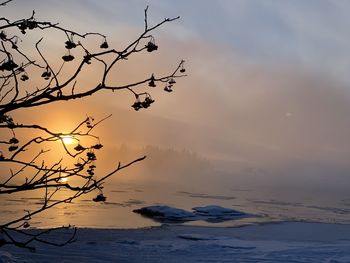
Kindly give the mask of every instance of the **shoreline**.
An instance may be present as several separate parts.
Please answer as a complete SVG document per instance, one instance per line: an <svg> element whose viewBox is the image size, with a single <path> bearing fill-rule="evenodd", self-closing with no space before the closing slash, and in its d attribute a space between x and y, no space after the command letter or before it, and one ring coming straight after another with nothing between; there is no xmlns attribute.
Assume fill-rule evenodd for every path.
<svg viewBox="0 0 350 263"><path fill-rule="evenodd" d="M350 226L350 224L348 223L340 223L324 222L304 220L285 220L283 221L259 222L249 223L245 223L241 225L227 226L214 226L217 224L213 223L212 222L212 226L208 225L195 225L179 223L180 224L174 223L163 223L158 226L150 226L131 228L124 228L102 227L79 227L77 226L78 229L86 229L107 230L139 230L151 228L171 227L184 226L182 227L215 228L239 228L252 226L257 225L272 225L276 224L293 223L303 223L316 224L333 225L337 225ZM46 228L32 228L35 229L48 229Z"/></svg>
<svg viewBox="0 0 350 263"><path fill-rule="evenodd" d="M72 228L77 228L79 232L79 230L99 230L122 231L129 231L144 230L161 228L170 227L178 227L199 228L232 229L242 228L247 227L253 226L257 226L276 225L288 223L303 223L310 224L331 225L350 226L350 223L341 223L323 222L308 220L281 220L283 221L257 222L246 223L230 226L215 225L217 224L212 222L212 225L197 225L193 224L175 223L159 223L159 225L153 226L149 226L137 227L133 228L129 227L121 228L123 227L97 227L83 226L81 227L72 225ZM51 229L46 227L41 228L35 227L31 227L33 228L26 229L30 231L33 230L44 230Z"/></svg>

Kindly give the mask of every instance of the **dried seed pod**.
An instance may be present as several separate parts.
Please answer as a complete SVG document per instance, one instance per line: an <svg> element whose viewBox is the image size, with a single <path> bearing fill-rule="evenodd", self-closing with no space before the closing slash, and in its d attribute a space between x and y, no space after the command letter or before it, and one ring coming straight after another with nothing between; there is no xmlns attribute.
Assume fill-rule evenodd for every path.
<svg viewBox="0 0 350 263"><path fill-rule="evenodd" d="M145 98L145 101L150 104L154 103L156 101L154 100L149 96Z"/></svg>
<svg viewBox="0 0 350 263"><path fill-rule="evenodd" d="M0 33L0 39L2 40L6 40L7 36L5 32L5 31L2 30Z"/></svg>
<svg viewBox="0 0 350 263"><path fill-rule="evenodd" d="M146 47L148 52L152 52L158 49L158 47L155 43L153 36L150 41L147 43Z"/></svg>
<svg viewBox="0 0 350 263"><path fill-rule="evenodd" d="M167 82L171 85L172 85L176 83L175 79L173 78L172 78Z"/></svg>
<svg viewBox="0 0 350 263"><path fill-rule="evenodd" d="M42 77L46 80L48 80L51 76L51 70L50 72L48 68L47 67L46 71L43 72L41 76Z"/></svg>
<svg viewBox="0 0 350 263"><path fill-rule="evenodd" d="M66 62L68 62L74 60L75 57L72 55L69 54L67 55L62 56L62 59Z"/></svg>
<svg viewBox="0 0 350 263"><path fill-rule="evenodd" d="M1 65L0 70L5 71L3 70L10 71L11 71L18 67L18 66L14 61L10 60L9 60L5 62Z"/></svg>
<svg viewBox="0 0 350 263"><path fill-rule="evenodd" d="M93 201L98 202L102 202L106 201L106 197L101 193L102 194L98 194L94 199L93 197Z"/></svg>
<svg viewBox="0 0 350 263"><path fill-rule="evenodd" d="M77 45L72 41L69 40L65 42L65 47L68 49L76 48Z"/></svg>
<svg viewBox="0 0 350 263"><path fill-rule="evenodd" d="M164 91L168 92L172 92L173 91L171 87L172 86L166 86L164 89Z"/></svg>
<svg viewBox="0 0 350 263"><path fill-rule="evenodd" d="M87 154L88 160L92 161L96 160L96 156L95 153L91 152L88 152Z"/></svg>
<svg viewBox="0 0 350 263"><path fill-rule="evenodd" d="M18 27L24 35L26 32L25 31L27 28L27 21L25 21L21 23L18 25Z"/></svg>
<svg viewBox="0 0 350 263"><path fill-rule="evenodd" d="M100 45L100 48L105 49L107 49L109 46L105 38L104 42Z"/></svg>
<svg viewBox="0 0 350 263"><path fill-rule="evenodd" d="M94 145L90 148L96 149L97 149L97 150L102 148L104 146L101 144L97 144L95 145Z"/></svg>
<svg viewBox="0 0 350 263"><path fill-rule="evenodd" d="M131 107L135 108L133 109L137 111L142 108L142 103L138 100L137 99Z"/></svg>
<svg viewBox="0 0 350 263"><path fill-rule="evenodd" d="M19 78L23 81L27 81L29 78L27 74L24 74Z"/></svg>
<svg viewBox="0 0 350 263"><path fill-rule="evenodd" d="M151 87L156 87L155 81L153 80L152 80L147 84Z"/></svg>
<svg viewBox="0 0 350 263"><path fill-rule="evenodd" d="M94 128L93 127L90 121L86 121L86 124L87 128L92 129L90 128Z"/></svg>
<svg viewBox="0 0 350 263"><path fill-rule="evenodd" d="M143 101L142 104L143 109L144 108L148 108L150 105L147 101Z"/></svg>
<svg viewBox="0 0 350 263"><path fill-rule="evenodd" d="M16 138L14 137L10 139L9 142L9 143L14 144L18 144L19 142L20 141Z"/></svg>
<svg viewBox="0 0 350 263"><path fill-rule="evenodd" d="M12 145L7 149L11 152L14 151L18 149L18 146L16 145Z"/></svg>
<svg viewBox="0 0 350 263"><path fill-rule="evenodd" d="M86 148L79 144L75 147L74 146L74 150L78 151L82 151L86 149Z"/></svg>
<svg viewBox="0 0 350 263"><path fill-rule="evenodd" d="M155 80L155 78L153 74L152 73L150 80L148 84L150 87L156 87Z"/></svg>
<svg viewBox="0 0 350 263"><path fill-rule="evenodd" d="M29 30L32 30L36 28L37 26L37 22L34 20L27 20L26 23Z"/></svg>

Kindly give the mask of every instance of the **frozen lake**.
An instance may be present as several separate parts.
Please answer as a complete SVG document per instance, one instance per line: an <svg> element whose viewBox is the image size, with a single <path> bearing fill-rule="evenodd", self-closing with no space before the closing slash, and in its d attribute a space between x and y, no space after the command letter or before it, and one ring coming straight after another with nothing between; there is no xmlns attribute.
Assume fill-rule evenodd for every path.
<svg viewBox="0 0 350 263"><path fill-rule="evenodd" d="M151 205L166 205L191 211L194 206L218 205L251 214L257 216L218 223L210 223L203 221L193 221L184 224L190 225L211 226L223 227L244 225L251 223L282 221L307 221L316 222L350 224L350 194L344 193L337 195L323 191L280 190L262 189L235 189L233 186L221 191L203 192L196 190L189 191L193 186L179 188L163 185L154 185L128 184L124 183L116 185L110 184L106 185L104 192L108 201L100 203L93 202L92 198L99 193L93 193L69 204L63 204L59 206L33 218L30 226L42 228L72 224L79 227L106 228L136 228L161 225L161 224L132 212L132 210ZM5 222L10 219L25 213L25 209L33 209L40 206L41 197L32 195L28 197L16 195L1 196L0 205L1 222ZM62 196L68 192L61 192Z"/></svg>

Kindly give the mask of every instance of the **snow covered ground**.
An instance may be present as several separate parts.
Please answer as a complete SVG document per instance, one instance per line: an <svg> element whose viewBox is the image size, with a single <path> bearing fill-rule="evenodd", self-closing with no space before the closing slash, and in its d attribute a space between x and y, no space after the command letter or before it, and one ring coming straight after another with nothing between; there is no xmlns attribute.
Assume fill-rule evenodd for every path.
<svg viewBox="0 0 350 263"><path fill-rule="evenodd" d="M341 263L350 262L350 225L314 223L298 222L283 222L271 224L254 225L232 228L204 227L177 225L165 225L150 228L123 230L113 229L79 229L78 234L78 240L74 243L62 248L53 247L45 245L37 245L37 251L33 253L26 250L7 246L0 248L0 262L113 262L124 263L139 262L282 262L314 262ZM59 240L65 233L56 233Z"/></svg>

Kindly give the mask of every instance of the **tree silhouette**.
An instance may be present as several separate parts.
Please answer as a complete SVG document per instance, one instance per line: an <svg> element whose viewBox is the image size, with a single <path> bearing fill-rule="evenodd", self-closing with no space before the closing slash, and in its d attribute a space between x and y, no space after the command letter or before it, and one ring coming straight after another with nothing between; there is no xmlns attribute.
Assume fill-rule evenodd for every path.
<svg viewBox="0 0 350 263"><path fill-rule="evenodd" d="M5 17L0 17L0 135L0 161L1 165L0 184L0 196L36 191L42 193L42 204L33 211L25 211L22 216L0 223L0 246L7 244L33 249L32 242L36 241L59 246L72 242L75 238L76 229L67 226L34 232L27 232L32 217L46 210L63 203L69 203L81 196L96 190L100 193L92 200L98 202L107 200L101 189L104 181L119 171L143 160L145 155L124 164L118 163L112 171L102 175L95 175L97 151L104 146L93 132L94 128L107 118L96 120L89 115L68 132L52 131L47 127L33 123L27 123L15 117L15 112L58 102L84 98L102 91L116 91L125 90L131 93L135 100L131 102L133 109L137 111L151 106L154 102L147 86L154 88L161 83L166 92L171 92L176 78L185 76L184 61L180 61L171 74L159 77L153 74L140 80L132 80L127 84L118 86L107 80L116 65L141 52L156 52L158 47L151 32L164 24L178 19L179 17L167 18L152 26L149 25L147 16L148 6L144 11L144 28L140 35L120 50L110 47L105 35L95 32L81 33L62 27L58 23L38 20L33 10L30 17L12 21ZM67 52L53 59L44 54L42 41L49 31L62 36L62 44ZM79 88L77 80L83 69L96 65L103 69L95 77L99 83L91 87ZM46 235L56 229L72 228L72 236L62 243L47 241ZM53 162L47 155L54 143L59 143L65 153ZM63 162L63 157L68 157L75 161L68 165ZM29 37L33 32L42 36L34 41ZM58 193L64 190L71 194L59 197ZM0 2L0 7L9 4L12 0ZM97 39L102 43L94 47L90 47ZM21 138L22 131L31 138ZM68 139L73 144L67 144Z"/></svg>

